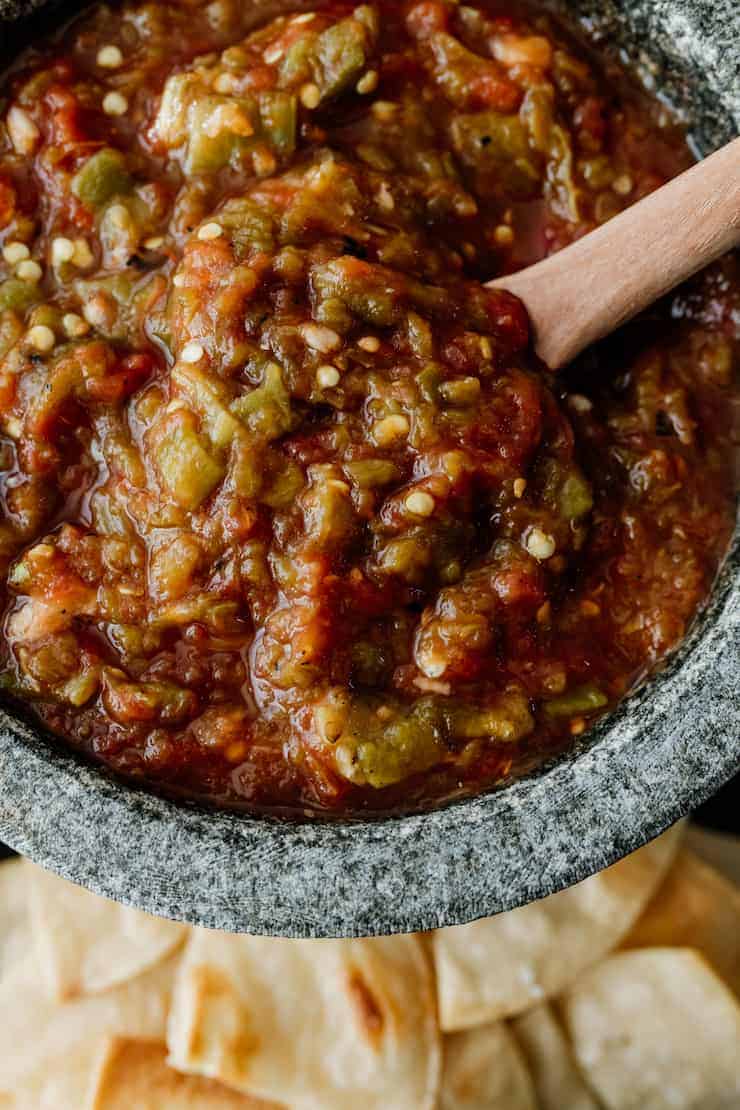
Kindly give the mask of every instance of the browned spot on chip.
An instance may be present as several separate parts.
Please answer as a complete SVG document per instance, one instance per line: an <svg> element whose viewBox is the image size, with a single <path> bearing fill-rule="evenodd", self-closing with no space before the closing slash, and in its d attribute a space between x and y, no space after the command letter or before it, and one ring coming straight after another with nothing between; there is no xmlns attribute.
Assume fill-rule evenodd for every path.
<svg viewBox="0 0 740 1110"><path fill-rule="evenodd" d="M373 1047L379 1048L384 1033L385 1021L381 1007L359 969L351 969L348 982L350 994L362 1027Z"/></svg>
<svg viewBox="0 0 740 1110"><path fill-rule="evenodd" d="M195 1060L205 1055L212 1030L218 1027L223 1059L232 1075L243 1076L247 1074L250 1059L259 1048L259 1039L251 1026L249 1014L227 977L208 965L201 965L193 969L192 976L193 1002L193 1017L191 1027L190 1051Z"/></svg>

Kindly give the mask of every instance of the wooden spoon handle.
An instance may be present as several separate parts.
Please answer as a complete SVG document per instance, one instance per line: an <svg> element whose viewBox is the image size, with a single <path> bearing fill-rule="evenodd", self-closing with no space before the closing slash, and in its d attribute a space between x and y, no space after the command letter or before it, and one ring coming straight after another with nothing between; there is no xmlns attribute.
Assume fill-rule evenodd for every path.
<svg viewBox="0 0 740 1110"><path fill-rule="evenodd" d="M536 353L554 370L568 362L586 347L610 332L685 279L740 243L740 137L727 145L570 246L525 270L490 282L489 286L508 289L524 302L532 321Z"/></svg>

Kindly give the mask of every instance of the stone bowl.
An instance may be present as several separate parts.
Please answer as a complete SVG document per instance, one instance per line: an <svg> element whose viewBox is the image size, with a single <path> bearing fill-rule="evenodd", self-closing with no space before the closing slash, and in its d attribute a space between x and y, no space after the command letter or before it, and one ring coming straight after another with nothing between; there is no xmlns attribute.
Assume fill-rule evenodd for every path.
<svg viewBox="0 0 740 1110"><path fill-rule="evenodd" d="M661 670L588 734L577 749L531 775L484 795L454 802L424 814L368 820L287 820L216 811L167 800L117 779L61 747L37 728L0 709L0 838L38 863L101 894L165 916L220 929L291 937L354 936L430 929L504 911L571 885L646 843L712 794L740 766L740 535L738 531L708 603L685 642ZM618 51L638 68L644 82L667 98L684 116L698 154L729 140L740 124L740 11L732 0L570 0L569 18L584 20L604 50ZM53 10L41 0L0 0L0 62L72 9L69 4Z"/></svg>

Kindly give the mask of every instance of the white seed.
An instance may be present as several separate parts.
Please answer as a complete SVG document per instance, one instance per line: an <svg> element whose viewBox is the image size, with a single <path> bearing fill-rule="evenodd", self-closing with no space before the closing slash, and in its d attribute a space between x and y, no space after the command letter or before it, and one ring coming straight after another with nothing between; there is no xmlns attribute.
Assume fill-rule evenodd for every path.
<svg viewBox="0 0 740 1110"><path fill-rule="evenodd" d="M634 184L632 178L627 174L621 174L612 182L612 188L618 195L627 196L633 190Z"/></svg>
<svg viewBox="0 0 740 1110"><path fill-rule="evenodd" d="M235 91L237 84L236 78L230 73L225 72L218 75L214 82L213 87L216 92L222 94L229 94Z"/></svg>
<svg viewBox="0 0 740 1110"><path fill-rule="evenodd" d="M123 63L123 54L117 45L107 45L99 49L96 60L99 67L114 69L120 67Z"/></svg>
<svg viewBox="0 0 740 1110"><path fill-rule="evenodd" d="M30 282L37 282L41 279L43 272L42 267L34 260L26 259L18 263L15 272L20 279Z"/></svg>
<svg viewBox="0 0 740 1110"><path fill-rule="evenodd" d="M276 64L282 57L285 49L278 43L276 43L266 49L263 55L264 62L270 65Z"/></svg>
<svg viewBox="0 0 740 1110"><path fill-rule="evenodd" d="M143 246L148 250L157 250L164 244L164 237L160 236L152 236L143 241Z"/></svg>
<svg viewBox="0 0 740 1110"><path fill-rule="evenodd" d="M554 554L556 547L554 538L535 526L530 531L526 540L526 547L529 553L535 558L539 560L545 560L550 558Z"/></svg>
<svg viewBox="0 0 740 1110"><path fill-rule="evenodd" d="M520 499L523 495L526 489L527 483L526 479L522 478L516 478L513 484L513 491L516 498Z"/></svg>
<svg viewBox="0 0 740 1110"><path fill-rule="evenodd" d="M304 340L308 346L323 353L328 353L338 348L341 344L341 338L336 332L329 328L322 325L309 323L302 325L299 329Z"/></svg>
<svg viewBox="0 0 740 1110"><path fill-rule="evenodd" d="M122 116L128 111L128 101L124 95L115 91L111 91L106 94L103 100L102 105L104 113L113 116Z"/></svg>
<svg viewBox="0 0 740 1110"><path fill-rule="evenodd" d="M24 155L32 155L40 139L40 131L28 113L22 109L15 106L9 110L6 120L9 137L17 153Z"/></svg>
<svg viewBox="0 0 740 1110"><path fill-rule="evenodd" d="M320 367L317 371L316 377L319 387L323 389L336 387L340 380L340 375L338 370L334 366L328 365Z"/></svg>
<svg viewBox="0 0 740 1110"><path fill-rule="evenodd" d="M368 70L358 81L355 87L357 92L362 95L368 94L372 92L377 88L379 80L377 71L373 70Z"/></svg>
<svg viewBox="0 0 740 1110"><path fill-rule="evenodd" d="M377 337L371 336L365 336L358 340L357 346L364 351L370 353L374 353L378 351L380 347L380 341Z"/></svg>
<svg viewBox="0 0 740 1110"><path fill-rule="evenodd" d="M274 173L277 167L277 161L274 155L265 148L258 148L252 154L253 167L257 175L263 177Z"/></svg>
<svg viewBox="0 0 740 1110"><path fill-rule="evenodd" d="M51 259L53 267L58 267L72 260L75 252L75 245L71 239L64 237L57 237L53 239L51 246Z"/></svg>
<svg viewBox="0 0 740 1110"><path fill-rule="evenodd" d="M591 411L593 407L592 402L584 395L575 393L568 396L568 406L578 413L583 414Z"/></svg>
<svg viewBox="0 0 740 1110"><path fill-rule="evenodd" d="M407 510L412 514L424 517L428 517L434 512L435 506L435 500L430 494L424 491L417 490L407 496L404 503Z"/></svg>
<svg viewBox="0 0 740 1110"><path fill-rule="evenodd" d="M51 328L45 325L36 325L29 330L26 337L29 344L41 352L48 352L52 350L56 341L54 333Z"/></svg>
<svg viewBox="0 0 740 1110"><path fill-rule="evenodd" d="M301 87L299 95L301 102L305 108L312 110L319 106L321 98L320 90L317 85L311 82L307 82Z"/></svg>
<svg viewBox="0 0 740 1110"><path fill-rule="evenodd" d="M295 25L303 24L312 21L316 17L316 13L312 12L304 13L295 16L291 19L291 23Z"/></svg>
<svg viewBox="0 0 740 1110"><path fill-rule="evenodd" d="M481 353L485 360L490 360L493 354L493 350L491 342L489 338L485 336L481 336L479 342Z"/></svg>
<svg viewBox="0 0 740 1110"><path fill-rule="evenodd" d="M75 313L66 313L62 319L62 325L66 335L70 338L78 338L86 334L89 330L89 325L82 317Z"/></svg>
<svg viewBox="0 0 740 1110"><path fill-rule="evenodd" d="M181 273L174 275L172 282L173 286L177 288L183 288L186 284L186 276Z"/></svg>
<svg viewBox="0 0 740 1110"><path fill-rule="evenodd" d="M94 261L94 257L91 249L86 239L82 238L77 238L74 242L74 249L73 264L79 268L86 268L92 265Z"/></svg>
<svg viewBox="0 0 740 1110"><path fill-rule="evenodd" d="M376 443L380 446L384 446L400 438L404 438L408 435L410 428L409 421L404 415L396 414L392 414L377 422L373 427L373 433Z"/></svg>
<svg viewBox="0 0 740 1110"><path fill-rule="evenodd" d="M83 315L86 321L94 327L105 328L109 321L109 302L106 296L102 294L94 297L83 306Z"/></svg>
<svg viewBox="0 0 740 1110"><path fill-rule="evenodd" d="M18 263L30 257L30 251L27 245L18 241L12 241L5 244L3 248L3 255L4 259L9 265L14 266Z"/></svg>
<svg viewBox="0 0 740 1110"><path fill-rule="evenodd" d="M132 222L130 214L127 208L121 204L115 204L109 207L106 213L107 220L115 228L119 230L125 230L129 228Z"/></svg>
<svg viewBox="0 0 740 1110"><path fill-rule="evenodd" d="M218 222L209 222L200 227L197 233L198 240L205 241L214 240L220 237L223 233L223 228Z"/></svg>
<svg viewBox="0 0 740 1110"><path fill-rule="evenodd" d="M188 343L183 349L181 355L181 360L190 364L194 364L200 361L204 355L204 349L200 343L194 341Z"/></svg>
<svg viewBox="0 0 740 1110"><path fill-rule="evenodd" d="M394 198L386 182L384 182L380 185L376 197L376 201L379 207L384 211L392 211L395 206Z"/></svg>

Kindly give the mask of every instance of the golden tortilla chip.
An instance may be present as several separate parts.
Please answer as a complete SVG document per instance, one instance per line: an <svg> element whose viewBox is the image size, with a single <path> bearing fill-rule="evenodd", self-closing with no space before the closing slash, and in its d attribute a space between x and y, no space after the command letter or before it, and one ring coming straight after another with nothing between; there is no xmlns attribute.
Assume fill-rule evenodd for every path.
<svg viewBox="0 0 740 1110"><path fill-rule="evenodd" d="M28 872L24 863L20 858L4 861L0 866L0 980L23 958L28 948Z"/></svg>
<svg viewBox="0 0 740 1110"><path fill-rule="evenodd" d="M443 1071L439 1110L539 1110L534 1088L523 1057L514 1039L504 1023L495 1023L472 1030L453 1034L443 1038Z"/></svg>
<svg viewBox="0 0 740 1110"><path fill-rule="evenodd" d="M726 984L740 997L740 891L717 872L684 849L648 906L623 943L624 948L675 946L698 949Z"/></svg>
<svg viewBox="0 0 740 1110"><path fill-rule="evenodd" d="M130 982L107 991L61 1004L51 999L41 981L33 954L29 955L0 982L0 1035L3 1049L0 1053L0 1091L8 1092L50 1066L49 1062L66 1056L107 1034L163 1041L178 956L172 956Z"/></svg>
<svg viewBox="0 0 740 1110"><path fill-rule="evenodd" d="M94 894L47 871L29 864L31 925L42 974L52 995L60 1001L105 990L130 980L164 958L185 940L186 930L184 925L150 915Z"/></svg>
<svg viewBox="0 0 740 1110"><path fill-rule="evenodd" d="M115 1038L107 1043L93 1082L93 1089L85 1110L279 1110L276 1104L262 1101L232 1090L210 1079L178 1073L167 1065L165 1044Z"/></svg>
<svg viewBox="0 0 740 1110"><path fill-rule="evenodd" d="M610 1110L735 1110L740 1106L740 1005L699 954L689 949L657 948L616 953L591 970L560 1001L560 1008L578 1062L592 1089Z"/></svg>
<svg viewBox="0 0 740 1110"><path fill-rule="evenodd" d="M58 1056L45 1059L42 1064L13 1086L12 1094L7 1095L10 1110L83 1110L87 1105L91 1082L99 1055L99 1044L95 1041L79 1044L73 1049ZM4 1107L4 1103L0 1099L0 1107Z"/></svg>
<svg viewBox="0 0 740 1110"><path fill-rule="evenodd" d="M440 1052L431 969L419 939L412 935L353 940L290 940L231 935L197 928L188 943L176 984L168 1030L169 1062L179 1070L215 1078L235 1088L299 1108L318 1110L388 1110L432 1110L439 1083Z"/></svg>
<svg viewBox="0 0 740 1110"><path fill-rule="evenodd" d="M526 1061L536 1093L538 1110L599 1110L600 1105L589 1090L578 1068L570 1045L557 1018L549 1004L543 1004L514 1019L511 1024L511 1028Z"/></svg>
<svg viewBox="0 0 740 1110"><path fill-rule="evenodd" d="M514 1016L563 990L584 971L616 947L630 928L664 876L677 849L681 831L678 826L606 870L560 893L495 917L437 931L432 935L441 1027L447 1033Z"/></svg>

